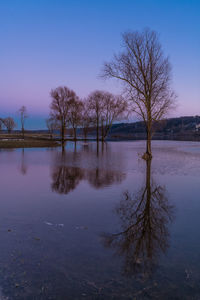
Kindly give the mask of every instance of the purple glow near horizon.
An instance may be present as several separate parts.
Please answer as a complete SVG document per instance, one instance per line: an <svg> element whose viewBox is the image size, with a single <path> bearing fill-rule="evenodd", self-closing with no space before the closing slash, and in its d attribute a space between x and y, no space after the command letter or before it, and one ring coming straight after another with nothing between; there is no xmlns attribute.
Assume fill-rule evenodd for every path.
<svg viewBox="0 0 200 300"><path fill-rule="evenodd" d="M12 0L0 2L0 30L2 43L0 49L0 110L3 115L15 114L19 107L23 105L27 107L29 114L40 116L48 116L50 100L49 91L60 85L65 85L71 88L81 97L85 97L92 91L96 89L103 89L116 93L120 93L120 86L117 82L103 81L98 78L103 62L110 59L114 52L120 51L121 39L121 33L127 30L140 30L147 26L160 33L160 39L166 55L170 56L173 69L173 85L178 97L178 107L170 116L193 115L200 114L199 103L200 87L199 83L200 73L200 22L199 17L200 1L155 1L151 4L148 0L136 1L88 1L36 1ZM37 128L37 120L35 124Z"/></svg>

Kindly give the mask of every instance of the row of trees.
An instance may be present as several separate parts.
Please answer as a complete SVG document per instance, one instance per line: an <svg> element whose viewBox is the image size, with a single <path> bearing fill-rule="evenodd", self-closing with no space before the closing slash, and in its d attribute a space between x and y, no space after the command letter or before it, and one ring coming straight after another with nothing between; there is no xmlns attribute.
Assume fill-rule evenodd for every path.
<svg viewBox="0 0 200 300"><path fill-rule="evenodd" d="M81 127L86 140L88 133L90 127L96 128L96 137L97 141L101 140L104 141L108 134L113 122L127 117L128 107L127 103L122 96L117 96L105 91L95 91L90 94L85 100L80 100L74 91L65 86L61 86L51 91L51 95L52 101L50 107L50 116L46 123L49 130L52 134L55 129L60 129L62 141L64 141L65 136L66 128L72 128L75 141L77 138L77 128Z"/></svg>
<svg viewBox="0 0 200 300"><path fill-rule="evenodd" d="M72 126L74 133L74 138L76 138L76 132L77 126L82 126L86 136L88 127L91 123L96 126L97 141L100 134L103 141L106 137L113 122L121 118L125 118L127 111L134 113L143 121L145 125L147 138L145 159L151 159L152 155L151 146L151 142L155 127L154 125L164 117L168 111L174 107L175 99L175 95L171 87L171 66L167 57L165 58L157 33L148 29L141 32L136 31L123 33L123 51L117 55L114 56L112 61L105 63L101 75L105 78L115 78L123 84L123 96L115 96L108 92L98 91L92 92L85 101L80 101L75 92L65 87L60 87L50 92L52 97L50 118L52 124L58 123L61 130L62 140L64 140L64 133L67 125Z"/></svg>

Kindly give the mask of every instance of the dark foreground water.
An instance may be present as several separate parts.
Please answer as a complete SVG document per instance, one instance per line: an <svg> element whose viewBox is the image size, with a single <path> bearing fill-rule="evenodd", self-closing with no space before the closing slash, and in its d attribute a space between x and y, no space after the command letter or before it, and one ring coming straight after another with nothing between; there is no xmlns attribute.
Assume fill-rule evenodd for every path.
<svg viewBox="0 0 200 300"><path fill-rule="evenodd" d="M144 142L111 142L97 149L95 142L88 145L68 143L65 150L57 149L0 150L0 299L38 300L43 299L86 299L200 299L200 143L184 142L154 142L153 144L153 159L151 164L143 161L140 157L144 150Z"/></svg>

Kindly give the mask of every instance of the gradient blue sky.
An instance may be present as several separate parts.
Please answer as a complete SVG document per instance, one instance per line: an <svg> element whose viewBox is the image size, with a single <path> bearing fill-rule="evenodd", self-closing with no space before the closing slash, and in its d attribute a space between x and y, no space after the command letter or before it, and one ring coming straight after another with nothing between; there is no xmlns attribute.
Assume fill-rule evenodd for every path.
<svg viewBox="0 0 200 300"><path fill-rule="evenodd" d="M102 89L114 92L120 92L120 86L117 82L103 81L98 78L103 62L112 58L114 52L119 52L121 45L121 33L127 30L142 30L145 26L155 30L160 34L160 40L163 46L165 54L169 55L173 70L173 85L178 97L178 106L172 116L191 115L200 115L200 0L106 0L17 0L0 0L0 116L12 115L16 117L16 112L22 104L27 107L29 115L27 122L29 128L45 128L43 119L48 115L50 100L49 91L60 85L66 85L75 90L80 97L86 97L92 90Z"/></svg>

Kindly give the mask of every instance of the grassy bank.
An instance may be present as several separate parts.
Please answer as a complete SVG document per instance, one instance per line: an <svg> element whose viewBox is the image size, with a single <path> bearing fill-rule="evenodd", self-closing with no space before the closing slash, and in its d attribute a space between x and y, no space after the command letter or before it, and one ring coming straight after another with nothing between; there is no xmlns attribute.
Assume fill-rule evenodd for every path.
<svg viewBox="0 0 200 300"><path fill-rule="evenodd" d="M50 135L42 133L25 133L24 139L22 138L22 134L18 132L13 132L9 134L7 133L1 133L0 136L0 149L3 148L27 148L46 147L56 147L60 145L60 143L59 142L55 140L51 140Z"/></svg>
<svg viewBox="0 0 200 300"><path fill-rule="evenodd" d="M9 140L0 140L0 148L27 148L44 147L55 147L60 145L59 143L54 141L49 140L27 140L29 139L21 140L16 140L13 139Z"/></svg>

